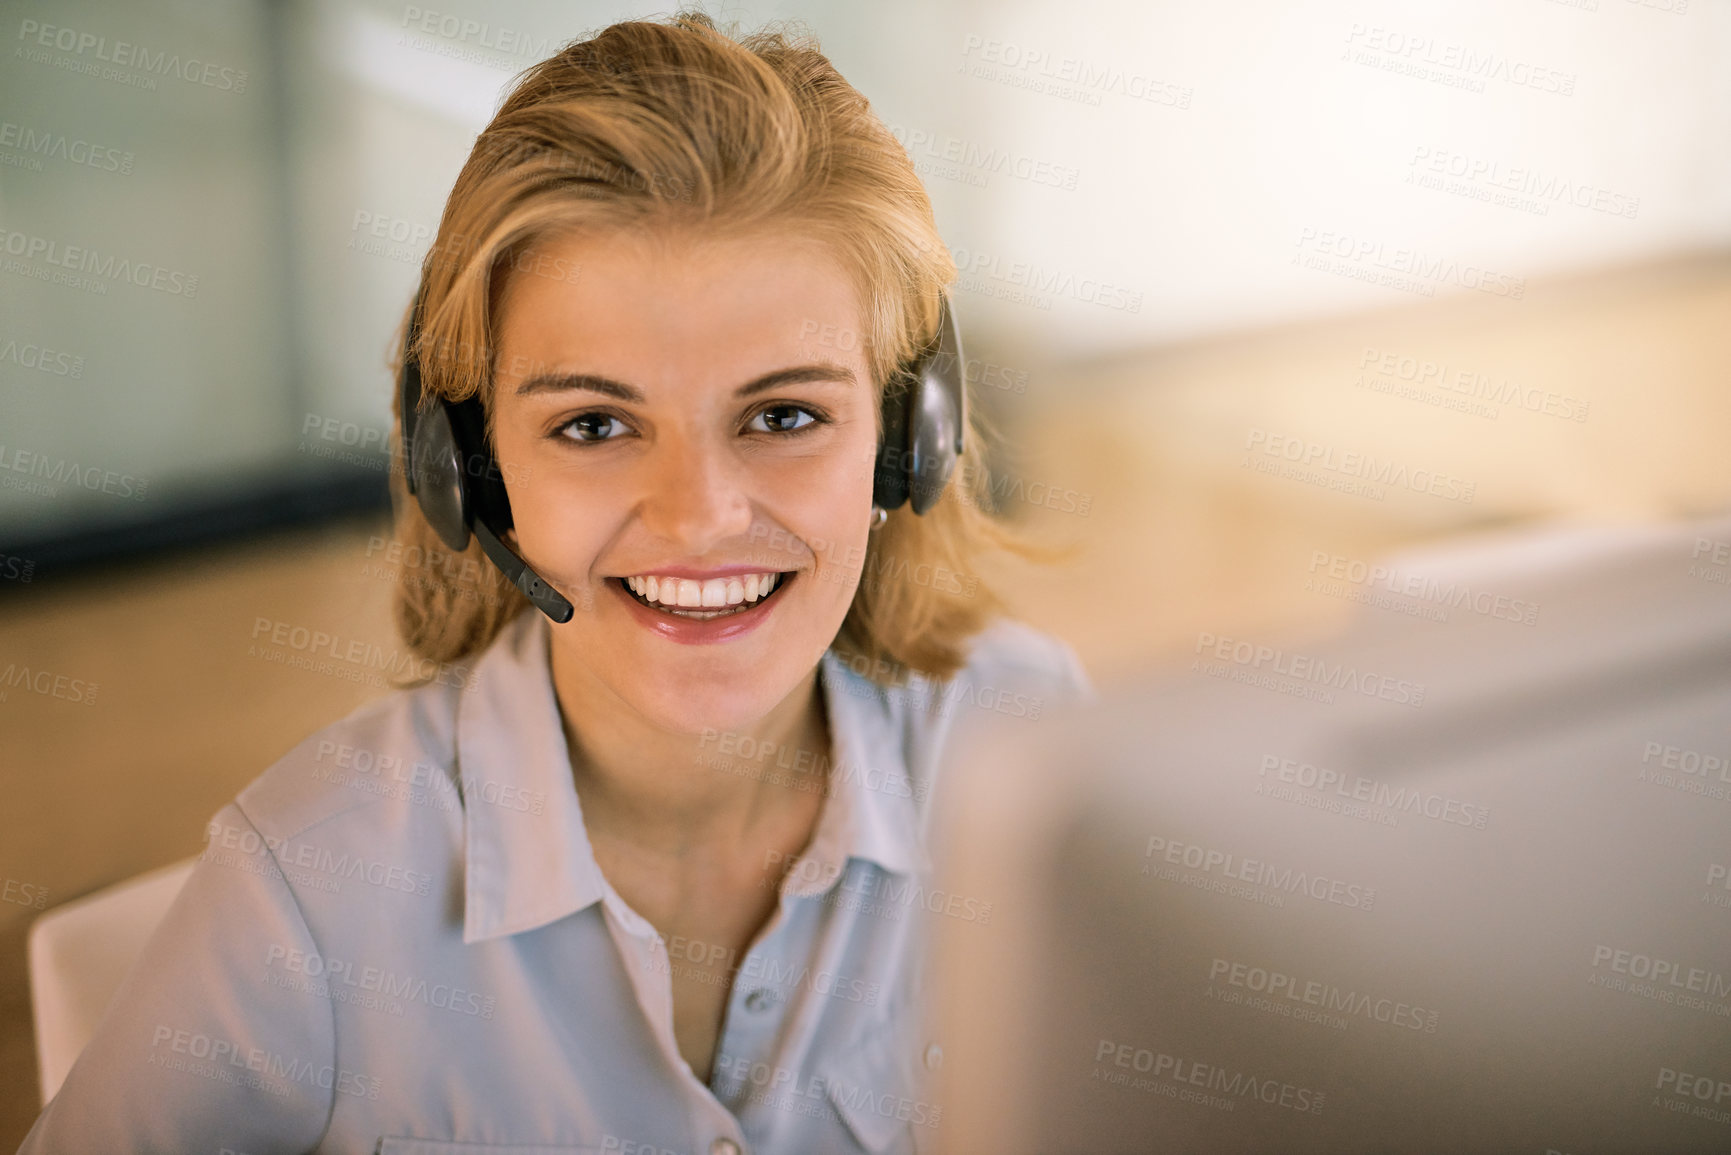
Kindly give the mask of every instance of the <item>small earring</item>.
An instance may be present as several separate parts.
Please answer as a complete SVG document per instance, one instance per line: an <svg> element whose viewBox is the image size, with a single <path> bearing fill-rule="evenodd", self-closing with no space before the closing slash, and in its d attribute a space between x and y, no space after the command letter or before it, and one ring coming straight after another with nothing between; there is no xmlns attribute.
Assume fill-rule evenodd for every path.
<svg viewBox="0 0 1731 1155"><path fill-rule="evenodd" d="M874 504L872 508L873 512L873 520L868 530L874 531L882 527L887 520L888 512L884 507Z"/></svg>

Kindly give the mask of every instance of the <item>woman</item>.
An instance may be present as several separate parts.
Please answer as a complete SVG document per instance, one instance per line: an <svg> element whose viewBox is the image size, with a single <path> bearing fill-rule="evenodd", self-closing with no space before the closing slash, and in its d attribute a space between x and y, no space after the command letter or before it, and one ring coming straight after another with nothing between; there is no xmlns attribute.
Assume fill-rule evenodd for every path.
<svg viewBox="0 0 1731 1155"><path fill-rule="evenodd" d="M24 1151L742 1152L911 1151L936 1142L942 1114L921 1083L942 1049L921 1032L919 948L931 911L975 919L988 896L928 902L921 829L941 752L958 717L1024 726L1045 704L1086 691L1080 667L1064 645L1004 619L973 569L983 547L1015 543L979 513L980 472L961 471L923 513L874 505L883 396L935 340L951 264L906 154L816 49L764 34L736 43L689 14L669 24L621 23L530 70L477 143L452 192L409 330L412 499L398 492L403 556L425 560L474 531L519 583L465 581L480 568L427 564L402 583L396 608L408 644L438 672L312 737L253 783L211 823L209 849ZM456 454L470 505L445 505L421 425L442 412L485 422L483 449Z"/></svg>

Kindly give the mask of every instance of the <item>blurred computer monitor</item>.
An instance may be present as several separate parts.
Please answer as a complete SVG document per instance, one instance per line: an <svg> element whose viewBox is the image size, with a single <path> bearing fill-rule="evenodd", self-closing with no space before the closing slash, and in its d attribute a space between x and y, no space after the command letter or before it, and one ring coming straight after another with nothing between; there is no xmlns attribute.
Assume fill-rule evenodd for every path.
<svg viewBox="0 0 1731 1155"><path fill-rule="evenodd" d="M1380 577L1326 558L1316 568L1360 604L1346 632L1311 644L1199 634L1191 666L1105 693L1101 702L1016 737L973 740L937 800L938 887L994 903L989 925L937 918L931 1014L945 1056L933 1090L944 1111L940 1149L955 1152L1654 1152L1731 1151L1731 521L1669 529L1551 532L1453 552L1384 560Z"/></svg>

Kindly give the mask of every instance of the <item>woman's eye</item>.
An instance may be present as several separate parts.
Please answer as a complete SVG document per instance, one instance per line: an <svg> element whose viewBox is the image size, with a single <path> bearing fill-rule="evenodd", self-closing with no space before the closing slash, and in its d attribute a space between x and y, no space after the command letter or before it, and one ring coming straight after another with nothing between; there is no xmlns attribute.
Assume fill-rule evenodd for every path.
<svg viewBox="0 0 1731 1155"><path fill-rule="evenodd" d="M563 427L562 432L573 440L593 442L613 439L615 428L621 431L625 428L624 424L612 415L601 412L583 413L574 418Z"/></svg>
<svg viewBox="0 0 1731 1155"><path fill-rule="evenodd" d="M778 433L792 432L807 427L816 422L817 418L809 411L797 406L785 405L770 407L760 412L752 421L751 428L755 431Z"/></svg>

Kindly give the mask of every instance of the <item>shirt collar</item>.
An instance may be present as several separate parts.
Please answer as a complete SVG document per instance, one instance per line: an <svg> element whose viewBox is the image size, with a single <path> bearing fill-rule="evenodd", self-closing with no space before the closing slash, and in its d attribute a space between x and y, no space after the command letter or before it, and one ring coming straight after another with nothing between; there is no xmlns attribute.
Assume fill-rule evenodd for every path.
<svg viewBox="0 0 1731 1155"><path fill-rule="evenodd" d="M914 873L929 870L931 864L921 839L916 790L924 790L910 775L902 732L885 690L854 671L831 649L820 660L820 672L833 745L829 792L806 856L824 869L804 872L799 877L815 876L821 881L815 886L790 883L790 894L819 893L833 884L851 857L869 861L893 873Z"/></svg>
<svg viewBox="0 0 1731 1155"><path fill-rule="evenodd" d="M606 887L584 829L548 662L549 636L538 611L521 614L509 623L477 663L475 689L459 694L456 728L457 769L464 803L465 865L464 942L469 943L539 927L602 899Z"/></svg>
<svg viewBox="0 0 1731 1155"><path fill-rule="evenodd" d="M464 943L472 943L543 926L615 894L598 867L584 824L549 667L550 632L541 613L527 610L508 623L477 663L475 688L457 695L456 757L464 808L465 867ZM921 844L915 794L900 736L883 689L851 671L831 650L820 659L820 674L832 737L831 788L805 856L820 868L800 873L814 882L788 885L789 894L815 894L830 888L853 856L895 872L923 871L931 865ZM620 900L617 911L636 920Z"/></svg>

